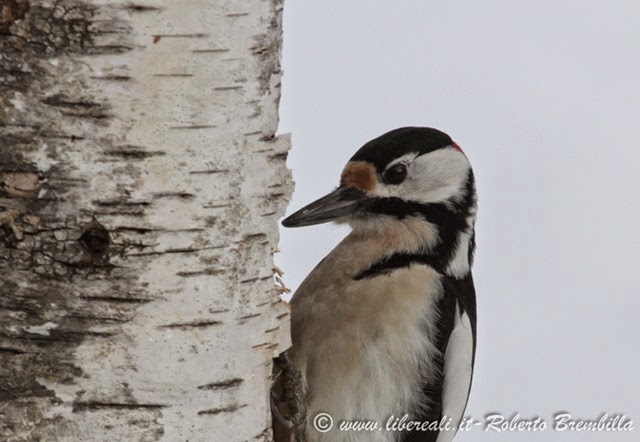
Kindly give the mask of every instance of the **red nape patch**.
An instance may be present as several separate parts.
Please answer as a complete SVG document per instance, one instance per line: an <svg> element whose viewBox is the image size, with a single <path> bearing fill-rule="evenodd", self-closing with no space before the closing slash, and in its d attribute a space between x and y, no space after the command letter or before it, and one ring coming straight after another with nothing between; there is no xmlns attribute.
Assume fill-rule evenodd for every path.
<svg viewBox="0 0 640 442"><path fill-rule="evenodd" d="M464 154L464 152L460 146L455 142L452 141L452 146L459 151Z"/></svg>

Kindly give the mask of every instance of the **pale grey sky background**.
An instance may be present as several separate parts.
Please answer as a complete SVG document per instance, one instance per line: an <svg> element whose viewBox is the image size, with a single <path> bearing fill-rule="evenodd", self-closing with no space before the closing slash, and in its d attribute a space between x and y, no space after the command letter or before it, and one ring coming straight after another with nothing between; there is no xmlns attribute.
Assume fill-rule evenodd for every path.
<svg viewBox="0 0 640 442"><path fill-rule="evenodd" d="M638 173L640 154L640 1L486 1L478 2L287 0L285 4L284 70L280 133L293 133L293 148L289 161L297 185L289 213L333 189L348 158L365 142L393 128L409 125L431 126L446 131L462 146L474 165L479 191L478 249L474 271L478 306L478 343L475 378L466 414L480 420L490 411L550 419L555 412L568 411L577 417L596 418L603 412L627 414L637 429L631 433L557 433L549 429L540 433L484 433L480 428L458 435L457 441L640 441L640 358L638 340L640 329L640 222ZM347 232L346 228L321 226L282 230L281 253L275 258L286 273L285 281L293 290Z"/></svg>

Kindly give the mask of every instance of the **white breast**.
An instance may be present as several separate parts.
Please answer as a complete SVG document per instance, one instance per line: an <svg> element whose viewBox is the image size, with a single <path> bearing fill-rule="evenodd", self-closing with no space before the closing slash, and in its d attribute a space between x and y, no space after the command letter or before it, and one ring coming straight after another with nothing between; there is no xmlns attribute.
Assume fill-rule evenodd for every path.
<svg viewBox="0 0 640 442"><path fill-rule="evenodd" d="M422 265L397 270L388 276L356 281L351 278L368 265L375 256L381 256L374 240L370 244L361 238L347 237L308 277L293 298L292 315L293 357L295 365L301 369L304 381L308 388L307 433L311 441L394 441L399 434L382 431L370 432L340 432L335 429L324 434L313 430L313 419L319 413L330 413L337 428L341 420L373 420L383 426L392 414L399 418L423 401L420 385L426 376L435 375L432 361L437 352L430 340L429 325L435 322L435 302L443 294L439 275L429 267Z"/></svg>

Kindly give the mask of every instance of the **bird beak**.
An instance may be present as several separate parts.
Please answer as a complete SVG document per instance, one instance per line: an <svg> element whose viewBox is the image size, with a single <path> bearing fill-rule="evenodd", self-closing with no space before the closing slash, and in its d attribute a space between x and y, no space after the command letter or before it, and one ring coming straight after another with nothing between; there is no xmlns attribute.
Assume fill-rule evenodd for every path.
<svg viewBox="0 0 640 442"><path fill-rule="evenodd" d="M304 207L282 221L282 225L286 227L299 227L313 225L333 221L346 216L353 214L358 207L365 196L364 192L352 187L338 187L336 190Z"/></svg>

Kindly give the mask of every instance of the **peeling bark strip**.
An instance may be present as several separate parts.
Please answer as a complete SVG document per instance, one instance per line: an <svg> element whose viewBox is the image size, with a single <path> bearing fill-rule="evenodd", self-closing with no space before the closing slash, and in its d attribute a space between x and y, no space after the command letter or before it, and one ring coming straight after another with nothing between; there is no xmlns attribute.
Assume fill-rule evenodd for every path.
<svg viewBox="0 0 640 442"><path fill-rule="evenodd" d="M293 187L285 164L289 138L275 136L280 88L281 0L198 0L138 2L127 0L0 0L0 441L212 440L269 440L270 417L268 403L272 356L289 346L288 317L272 285L272 254L278 242L277 223Z"/></svg>

